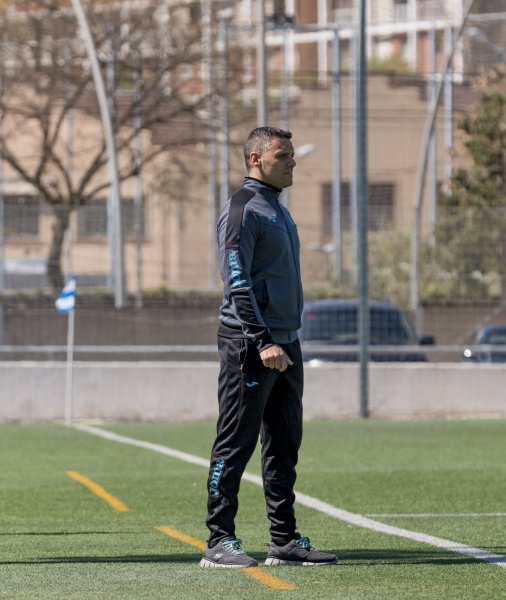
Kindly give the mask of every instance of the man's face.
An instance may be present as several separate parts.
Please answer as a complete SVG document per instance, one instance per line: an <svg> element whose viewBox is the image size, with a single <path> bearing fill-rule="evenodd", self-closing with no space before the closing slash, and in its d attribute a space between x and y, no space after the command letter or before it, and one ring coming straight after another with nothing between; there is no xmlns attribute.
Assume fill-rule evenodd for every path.
<svg viewBox="0 0 506 600"><path fill-rule="evenodd" d="M281 189L291 186L293 182L293 170L296 164L294 157L294 149L291 140L282 138L274 138L271 143L271 147L261 155L253 153L251 157L253 164L257 171L257 174L251 173L250 174L275 187Z"/></svg>

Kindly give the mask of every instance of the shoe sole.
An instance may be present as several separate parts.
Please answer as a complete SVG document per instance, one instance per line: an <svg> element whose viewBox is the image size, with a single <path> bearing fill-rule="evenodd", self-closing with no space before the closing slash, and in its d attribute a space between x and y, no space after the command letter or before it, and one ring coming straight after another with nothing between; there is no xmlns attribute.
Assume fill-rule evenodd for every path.
<svg viewBox="0 0 506 600"><path fill-rule="evenodd" d="M258 563L254 563L247 565L232 564L220 563L214 562L208 559L202 558L199 564L200 567L205 568L247 568L254 567L258 566Z"/></svg>
<svg viewBox="0 0 506 600"><path fill-rule="evenodd" d="M337 564L338 560L337 557L334 561L324 562L320 562L298 561L286 560L275 558L267 558L265 562L265 566L277 566L281 565L294 566L328 566Z"/></svg>

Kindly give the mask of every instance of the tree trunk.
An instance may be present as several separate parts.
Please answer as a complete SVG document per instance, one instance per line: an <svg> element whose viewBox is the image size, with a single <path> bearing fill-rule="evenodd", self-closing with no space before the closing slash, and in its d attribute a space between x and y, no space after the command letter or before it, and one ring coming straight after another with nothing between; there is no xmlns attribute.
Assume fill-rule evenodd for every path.
<svg viewBox="0 0 506 600"><path fill-rule="evenodd" d="M55 217L52 229L53 234L48 258L47 269L47 273L50 284L55 292L60 292L64 285L64 282L61 263L63 243L65 237L65 233L69 224L70 219L71 209L65 206L53 206L53 210Z"/></svg>

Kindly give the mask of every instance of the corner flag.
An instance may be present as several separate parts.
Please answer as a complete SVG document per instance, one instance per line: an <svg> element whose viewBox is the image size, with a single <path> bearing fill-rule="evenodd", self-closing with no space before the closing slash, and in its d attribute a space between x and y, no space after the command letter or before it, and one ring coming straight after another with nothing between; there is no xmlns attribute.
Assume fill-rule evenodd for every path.
<svg viewBox="0 0 506 600"><path fill-rule="evenodd" d="M76 277L71 277L66 284L63 289L59 296L55 302L57 310L61 313L67 313L75 309Z"/></svg>
<svg viewBox="0 0 506 600"><path fill-rule="evenodd" d="M75 307L76 277L70 277L59 296L55 302L56 307L59 312L68 314L67 349L67 370L66 383L65 406L65 425L71 425L72 419L72 396L73 374L73 359Z"/></svg>

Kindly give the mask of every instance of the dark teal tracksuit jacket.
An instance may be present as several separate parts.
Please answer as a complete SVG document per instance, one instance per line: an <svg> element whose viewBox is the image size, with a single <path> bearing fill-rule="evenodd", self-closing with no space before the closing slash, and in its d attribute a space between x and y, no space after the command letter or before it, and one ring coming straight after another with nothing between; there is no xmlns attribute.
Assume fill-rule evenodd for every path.
<svg viewBox="0 0 506 600"><path fill-rule="evenodd" d="M282 545L295 538L296 525L293 507L297 459L302 436L303 367L297 332L301 324L303 297L300 270L300 244L296 227L288 211L279 201L280 190L255 179L247 177L242 188L226 205L220 216L217 227L220 271L225 286L218 333L220 368L218 384L219 413L216 439L213 445L208 483L208 508L207 525L210 531L209 545L213 546L219 541L235 534L235 518L238 507L238 495L241 477L260 437L262 446L262 473L271 540ZM280 345L294 363L284 373L263 366L259 353L273 344Z"/></svg>

